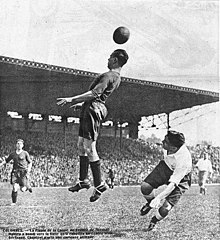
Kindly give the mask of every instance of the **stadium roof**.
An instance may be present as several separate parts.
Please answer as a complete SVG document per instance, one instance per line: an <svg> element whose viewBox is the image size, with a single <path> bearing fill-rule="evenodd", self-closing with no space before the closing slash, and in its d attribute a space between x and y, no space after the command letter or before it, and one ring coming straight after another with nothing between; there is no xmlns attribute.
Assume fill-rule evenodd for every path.
<svg viewBox="0 0 220 240"><path fill-rule="evenodd" d="M98 75L97 73L80 70L47 64L4 56L0 56L0 72L1 94L1 104L0 102L1 111L16 111L20 113L35 113L78 117L79 112L74 112L67 106L62 108L56 105L56 97L63 97L72 96L86 91L94 78ZM173 111L188 108L195 106L219 101L219 93L208 91L185 87L174 85L123 77L121 87L108 99L107 103L109 110L108 119L120 120L124 122L137 120L142 116L146 116L164 113L169 113Z"/></svg>

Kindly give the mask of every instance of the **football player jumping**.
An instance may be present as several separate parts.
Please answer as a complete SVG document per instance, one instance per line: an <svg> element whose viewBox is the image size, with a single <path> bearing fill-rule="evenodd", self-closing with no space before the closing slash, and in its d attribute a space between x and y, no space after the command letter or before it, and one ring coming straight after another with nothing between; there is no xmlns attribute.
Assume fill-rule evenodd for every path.
<svg viewBox="0 0 220 240"><path fill-rule="evenodd" d="M80 95L64 98L57 98L57 104L61 106L65 105L67 103L72 103L73 109L77 110L77 108L81 108L80 116L80 120L78 144L79 155L80 161L80 165L79 182L75 185L69 188L69 191L73 192L77 192L82 189L87 189L91 186L88 181L88 169L90 165L92 171L95 189L93 194L90 198L91 203L98 200L102 193L107 189L101 178L101 163L96 148L96 143L101 123L105 118L107 114L107 110L105 103L108 98L119 86L121 82L120 72L122 68L127 62L128 56L125 50L121 49L116 49L110 56L108 60L108 65L109 71L98 76L92 83L88 91Z"/></svg>

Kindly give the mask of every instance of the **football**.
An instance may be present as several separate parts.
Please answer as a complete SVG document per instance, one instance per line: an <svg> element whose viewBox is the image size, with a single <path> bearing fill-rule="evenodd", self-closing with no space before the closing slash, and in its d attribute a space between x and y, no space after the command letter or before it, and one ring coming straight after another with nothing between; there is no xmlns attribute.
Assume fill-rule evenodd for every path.
<svg viewBox="0 0 220 240"><path fill-rule="evenodd" d="M130 32L128 28L121 26L122 27L118 27L117 30L116 28L113 34L113 39L115 43L119 44L123 44L127 42L130 36Z"/></svg>

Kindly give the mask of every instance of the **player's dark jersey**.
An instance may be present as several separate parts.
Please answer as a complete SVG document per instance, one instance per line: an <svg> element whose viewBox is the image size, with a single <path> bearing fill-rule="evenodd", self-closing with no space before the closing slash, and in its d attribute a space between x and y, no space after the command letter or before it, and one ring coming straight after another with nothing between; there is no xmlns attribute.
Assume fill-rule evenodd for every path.
<svg viewBox="0 0 220 240"><path fill-rule="evenodd" d="M90 90L92 91L95 98L95 100L91 100L88 102L95 101L96 101L104 103L114 90L118 88L120 84L121 80L120 74L116 72L112 71L109 71L100 75L94 80L89 89Z"/></svg>
<svg viewBox="0 0 220 240"><path fill-rule="evenodd" d="M107 99L115 89L119 87L121 81L120 74L116 72L112 71L111 71L104 73L99 76L94 80L89 89L93 94L94 98L83 103L80 114L80 119L79 136L88 139L97 140L99 130L101 125L101 121L103 121L106 117L108 112L106 106L105 107L105 102Z"/></svg>
<svg viewBox="0 0 220 240"><path fill-rule="evenodd" d="M109 169L108 175L109 173L109 178L113 179L115 177L114 174L113 170L111 169Z"/></svg>
<svg viewBox="0 0 220 240"><path fill-rule="evenodd" d="M28 164L31 163L31 160L28 152L23 150L22 152L18 154L15 152L11 153L7 159L6 158L6 163L11 162L9 161L13 160L13 170L27 170L28 168Z"/></svg>

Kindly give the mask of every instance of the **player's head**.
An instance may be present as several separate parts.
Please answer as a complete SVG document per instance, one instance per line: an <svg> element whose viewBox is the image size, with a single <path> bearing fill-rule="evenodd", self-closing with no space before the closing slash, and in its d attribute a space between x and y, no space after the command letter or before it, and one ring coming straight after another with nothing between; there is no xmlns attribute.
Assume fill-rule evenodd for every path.
<svg viewBox="0 0 220 240"><path fill-rule="evenodd" d="M121 67L127 63L129 57L128 56L127 52L125 50L121 49L118 49L116 50L111 54L109 59L108 60L108 68L111 69Z"/></svg>
<svg viewBox="0 0 220 240"><path fill-rule="evenodd" d="M174 149L174 148L179 149L185 142L185 138L183 134L184 133L182 133L175 131L168 131L168 132L163 141L163 148L167 150Z"/></svg>
<svg viewBox="0 0 220 240"><path fill-rule="evenodd" d="M24 140L22 139L17 139L16 144L17 149L22 149L24 145Z"/></svg>

